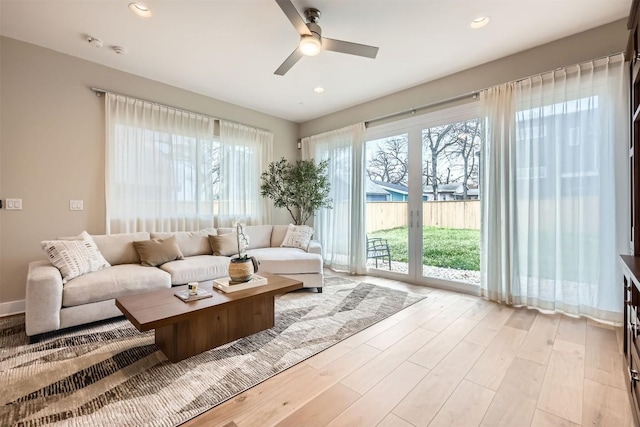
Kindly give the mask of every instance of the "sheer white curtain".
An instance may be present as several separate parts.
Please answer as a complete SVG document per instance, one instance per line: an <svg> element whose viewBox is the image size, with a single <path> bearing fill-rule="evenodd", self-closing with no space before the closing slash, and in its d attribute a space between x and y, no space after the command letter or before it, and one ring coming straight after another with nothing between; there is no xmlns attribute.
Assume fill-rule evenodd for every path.
<svg viewBox="0 0 640 427"><path fill-rule="evenodd" d="M220 170L219 226L230 226L235 219L250 224L271 224L271 205L270 200L260 195L260 175L272 160L273 144L273 136L271 132L231 122L221 121L220 126L221 157Z"/></svg>
<svg viewBox="0 0 640 427"><path fill-rule="evenodd" d="M482 291L490 299L517 305L524 305L613 321L621 321L622 293L618 255L627 252L628 224L626 135L628 126L624 59L619 55L486 90L480 95L487 124L483 153L481 195L482 211Z"/></svg>
<svg viewBox="0 0 640 427"><path fill-rule="evenodd" d="M106 175L105 180L107 233L146 231L172 231L193 230L214 226L214 189L211 178L211 167L217 143L214 138L214 119L207 117L115 94L106 94Z"/></svg>
<svg viewBox="0 0 640 427"><path fill-rule="evenodd" d="M302 159L314 159L318 162L324 160L329 160L328 175L331 186L331 197L333 201L333 209L320 209L316 215L314 223L315 236L322 244L326 266L360 275L365 272L365 231L364 148L365 125L361 123L352 126L302 139Z"/></svg>

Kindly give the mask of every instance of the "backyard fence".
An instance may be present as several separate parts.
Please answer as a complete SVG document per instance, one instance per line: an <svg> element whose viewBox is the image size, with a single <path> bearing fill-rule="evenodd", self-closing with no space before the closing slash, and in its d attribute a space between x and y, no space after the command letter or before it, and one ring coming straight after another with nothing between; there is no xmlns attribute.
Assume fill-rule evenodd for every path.
<svg viewBox="0 0 640 427"><path fill-rule="evenodd" d="M467 200L465 201L435 201L423 202L422 215L423 226L463 229L480 229L480 200ZM408 202L367 202L366 207L367 222L366 227L367 233L399 227L408 226Z"/></svg>

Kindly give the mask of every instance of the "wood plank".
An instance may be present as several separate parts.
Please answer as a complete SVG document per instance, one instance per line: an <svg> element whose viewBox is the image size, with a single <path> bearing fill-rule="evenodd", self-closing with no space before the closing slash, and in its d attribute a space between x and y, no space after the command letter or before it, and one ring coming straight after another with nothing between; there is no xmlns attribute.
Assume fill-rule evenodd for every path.
<svg viewBox="0 0 640 427"><path fill-rule="evenodd" d="M433 318L421 325L422 328L438 332L442 331L465 313L470 308L476 303L474 299L460 297L455 303L444 310Z"/></svg>
<svg viewBox="0 0 640 427"><path fill-rule="evenodd" d="M517 356L543 365L547 364L552 351L554 342L560 321L560 316L540 313L536 318L529 331Z"/></svg>
<svg viewBox="0 0 640 427"><path fill-rule="evenodd" d="M586 344L586 318L576 318L569 316L563 315L561 319L556 337L556 340L560 340L582 345Z"/></svg>
<svg viewBox="0 0 640 427"><path fill-rule="evenodd" d="M484 347L462 341L393 409L393 413L417 426L426 425L435 417L437 413L458 386L468 371L484 351Z"/></svg>
<svg viewBox="0 0 640 427"><path fill-rule="evenodd" d="M537 400L543 383L546 367L531 361L520 358L516 358L511 365L504 378L482 422L482 426L501 426L505 427L518 426L528 426L532 421L536 408Z"/></svg>
<svg viewBox="0 0 640 427"><path fill-rule="evenodd" d="M484 319L494 308L497 304L493 302L482 299L478 299L462 316L470 319L479 321Z"/></svg>
<svg viewBox="0 0 640 427"><path fill-rule="evenodd" d="M542 388L540 394L537 408L579 424L582 422L582 407L584 372L585 346L564 341L556 340L551 354Z"/></svg>
<svg viewBox="0 0 640 427"><path fill-rule="evenodd" d="M422 309L415 312L398 323L379 334L366 343L375 348L382 350L386 349L403 338L426 322L435 317L444 311L446 307L452 305L458 299L454 298L448 298L444 304L433 300L431 304L426 304L422 305Z"/></svg>
<svg viewBox="0 0 640 427"><path fill-rule="evenodd" d="M392 413L390 413L375 427L414 427L413 425Z"/></svg>
<svg viewBox="0 0 640 427"><path fill-rule="evenodd" d="M429 425L431 427L449 427L478 426L485 414L496 392L466 380L463 380Z"/></svg>
<svg viewBox="0 0 640 427"><path fill-rule="evenodd" d="M538 311L534 309L528 309L523 307L515 309L515 310L505 324L507 326L518 329L529 331L531 326L538 315Z"/></svg>
<svg viewBox="0 0 640 427"><path fill-rule="evenodd" d="M624 360L620 353L616 336L616 331L608 329L587 325L586 336L585 378L625 390L627 386L626 382Z"/></svg>
<svg viewBox="0 0 640 427"><path fill-rule="evenodd" d="M531 427L580 427L580 425L541 410L537 409L535 412Z"/></svg>
<svg viewBox="0 0 640 427"><path fill-rule="evenodd" d="M498 333L465 378L471 381L495 391L498 389L511 364L515 358L527 334L524 330L504 326Z"/></svg>
<svg viewBox="0 0 640 427"><path fill-rule="evenodd" d="M383 352L366 364L342 380L341 383L359 393L364 394L382 380L410 357L420 348L436 336L436 332L418 328L391 348Z"/></svg>
<svg viewBox="0 0 640 427"><path fill-rule="evenodd" d="M309 427L318 426L324 426L360 398L360 394L338 383L329 388L276 425L279 427L295 427L304 426Z"/></svg>
<svg viewBox="0 0 640 427"><path fill-rule="evenodd" d="M591 326L609 330L615 330L615 326L609 323L602 322L589 318L587 318L587 326Z"/></svg>
<svg viewBox="0 0 640 427"><path fill-rule="evenodd" d="M400 322L402 320L394 315L393 315L377 323L342 341L343 345L353 348L356 348Z"/></svg>
<svg viewBox="0 0 640 427"><path fill-rule="evenodd" d="M466 335L464 339L469 342L487 347L513 313L514 309L505 305L495 304L492 310L479 322L477 326L472 329L469 334Z"/></svg>
<svg viewBox="0 0 640 427"><path fill-rule="evenodd" d="M192 425L221 425L232 420L240 425L261 425L267 419L274 424L285 418L338 382L343 377L361 366L381 352L369 346L362 345L336 361L323 371L319 371L303 363L297 365L221 404L211 411L207 412L196 419L199 424Z"/></svg>
<svg viewBox="0 0 640 427"><path fill-rule="evenodd" d="M416 385L428 373L427 369L409 362L404 362L390 375L385 378L369 391L364 396L335 418L327 425L332 427L345 426L350 427L359 425L364 426L373 426L383 420L387 415Z"/></svg>
<svg viewBox="0 0 640 427"><path fill-rule="evenodd" d="M434 339L425 345L411 357L409 360L426 368L431 369L435 367L452 349L456 347L469 332L478 322L467 318L461 317L455 321Z"/></svg>
<svg viewBox="0 0 640 427"><path fill-rule="evenodd" d="M302 363L308 364L308 365L317 369L321 369L336 360L353 350L354 349L347 345L342 341L333 346L326 349L308 359Z"/></svg>
<svg viewBox="0 0 640 427"><path fill-rule="evenodd" d="M584 380L584 399L582 423L586 426L602 426L633 427L635 424L632 413L627 391L614 387L586 379Z"/></svg>

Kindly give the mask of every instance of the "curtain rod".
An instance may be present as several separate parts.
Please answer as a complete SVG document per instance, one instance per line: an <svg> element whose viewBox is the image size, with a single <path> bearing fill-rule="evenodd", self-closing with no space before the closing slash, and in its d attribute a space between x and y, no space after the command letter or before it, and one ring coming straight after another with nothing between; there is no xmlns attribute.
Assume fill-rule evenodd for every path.
<svg viewBox="0 0 640 427"><path fill-rule="evenodd" d="M479 92L475 91L473 92L467 93L426 104L416 107L382 116L377 117L373 119L368 120L364 122L366 127L368 127L372 124L376 122L384 121L391 118L408 114L414 115L419 111L444 104L450 103L472 97L475 98L477 97Z"/></svg>
<svg viewBox="0 0 640 427"><path fill-rule="evenodd" d="M104 94L108 93L138 100L149 103L153 105L169 108L189 114L193 114L213 119L219 121L225 121L231 123L238 124L256 129L267 132L274 133L269 130L248 125L218 117L218 118L202 113L184 109L171 106L153 101L148 100L137 97L119 93L94 87L90 87L90 90L94 92L96 96L100 97Z"/></svg>
<svg viewBox="0 0 640 427"><path fill-rule="evenodd" d="M481 92L490 88L490 86L482 89L437 101L427 104L401 111L378 117L368 120L364 122L366 127L369 127L371 124L399 116L410 114L413 115L422 110L457 101L472 97L475 99ZM553 73L565 69L572 67L579 66L589 63L605 59L608 59L624 53L622 52L612 54L603 56L571 65L556 68L556 69L536 74L526 77L512 80L505 83L515 83L536 77L543 76L549 73Z"/></svg>
<svg viewBox="0 0 640 427"><path fill-rule="evenodd" d="M187 113L211 118L215 120L215 118L209 115L180 108L175 107L144 99L115 92L94 87L90 87L91 91L95 92L96 96L100 97L104 94L109 93L111 94L139 100L154 105L173 109L179 111Z"/></svg>

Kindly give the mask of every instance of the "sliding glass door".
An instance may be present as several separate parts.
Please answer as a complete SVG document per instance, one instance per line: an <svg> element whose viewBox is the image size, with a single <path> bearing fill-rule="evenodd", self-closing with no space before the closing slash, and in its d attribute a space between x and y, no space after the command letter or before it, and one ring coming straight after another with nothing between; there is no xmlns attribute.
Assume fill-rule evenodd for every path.
<svg viewBox="0 0 640 427"><path fill-rule="evenodd" d="M482 131L476 102L368 129L366 149L367 261L369 273L398 278L404 280L475 292L480 281L479 262L480 233L479 176L479 156Z"/></svg>

